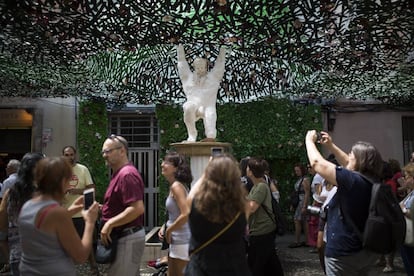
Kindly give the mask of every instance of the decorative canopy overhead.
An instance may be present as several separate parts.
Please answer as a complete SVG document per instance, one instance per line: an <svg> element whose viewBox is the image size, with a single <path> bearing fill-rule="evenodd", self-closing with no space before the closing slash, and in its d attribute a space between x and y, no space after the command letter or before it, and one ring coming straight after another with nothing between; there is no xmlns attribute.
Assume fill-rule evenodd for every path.
<svg viewBox="0 0 414 276"><path fill-rule="evenodd" d="M220 101L245 101L266 96L285 97L378 99L386 103L407 103L414 95L414 0L367 1L331 0L312 1L308 0L211 0L204 1L172 0L159 1L145 0L5 0L0 3L0 94L4 96L67 96L71 95L103 98L109 101L148 103L182 101L184 97L176 69L175 44L180 43L184 44L189 61L200 55L209 58L212 67L220 46L225 45L228 49L225 75L218 96Z"/></svg>

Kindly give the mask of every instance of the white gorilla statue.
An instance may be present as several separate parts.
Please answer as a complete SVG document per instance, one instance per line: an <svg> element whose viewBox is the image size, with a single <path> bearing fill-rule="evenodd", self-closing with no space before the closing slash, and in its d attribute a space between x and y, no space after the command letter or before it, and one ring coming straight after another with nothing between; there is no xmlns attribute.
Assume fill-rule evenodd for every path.
<svg viewBox="0 0 414 276"><path fill-rule="evenodd" d="M186 97L186 101L183 106L184 114L184 120L188 134L187 142L195 142L197 137L196 121L203 118L206 138L202 141L215 141L217 132L216 127L217 114L216 113L216 104L218 88L223 77L225 68L225 57L226 51L224 47L221 47L213 69L209 73L207 70L207 60L203 58L196 58L193 63L194 72L192 72L186 59L183 45L179 44L177 49L178 71Z"/></svg>

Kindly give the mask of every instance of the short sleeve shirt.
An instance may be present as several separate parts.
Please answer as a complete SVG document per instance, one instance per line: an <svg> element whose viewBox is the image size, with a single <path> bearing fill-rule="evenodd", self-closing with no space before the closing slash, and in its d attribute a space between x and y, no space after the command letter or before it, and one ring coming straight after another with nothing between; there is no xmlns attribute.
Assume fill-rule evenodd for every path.
<svg viewBox="0 0 414 276"><path fill-rule="evenodd" d="M81 189L85 189L86 187L87 186L93 184L92 178L90 173L87 167L81 164L74 164L76 165L72 167L72 175L69 184L71 188ZM77 195L67 194L66 194L64 199L63 204L66 207L70 207L71 205L80 195L76 194ZM82 216L81 212L79 212L72 217L82 217Z"/></svg>
<svg viewBox="0 0 414 276"><path fill-rule="evenodd" d="M312 180L311 187L311 193L313 194L316 192L315 187L316 189L316 185L320 185L323 184L324 179L323 178L320 174L316 173L313 178Z"/></svg>
<svg viewBox="0 0 414 276"><path fill-rule="evenodd" d="M250 215L249 220L249 225L250 235L255 236L267 234L275 230L276 226L272 219L266 212L261 205L264 204L268 210L272 210L271 203L271 196L269 186L265 183L259 183L254 185L251 190L247 198L256 202L260 206L254 213Z"/></svg>
<svg viewBox="0 0 414 276"><path fill-rule="evenodd" d="M141 176L135 167L131 164L127 164L113 174L104 197L104 203L102 209L102 221L105 222L111 218L121 213L132 203L139 201L143 201L144 193L144 184ZM116 228L120 231L125 228L136 226L143 226L143 214L132 221L122 226Z"/></svg>
<svg viewBox="0 0 414 276"><path fill-rule="evenodd" d="M8 178L5 180L4 181L1 187L0 194L0 198L3 198L4 193L14 185L17 180L17 173L12 173L14 174L10 174Z"/></svg>
<svg viewBox="0 0 414 276"><path fill-rule="evenodd" d="M328 204L327 219L327 242L325 252L325 256L330 257L337 257L350 255L354 254L362 249L362 244L358 236L351 223L347 222L343 213L347 212L347 217L351 218L355 225L356 225L362 233L368 216L372 185L356 173L341 167L336 167L336 179L338 186L336 193Z"/></svg>
<svg viewBox="0 0 414 276"><path fill-rule="evenodd" d="M406 209L410 209L410 212L414 203L414 190L412 191L404 198L402 202Z"/></svg>

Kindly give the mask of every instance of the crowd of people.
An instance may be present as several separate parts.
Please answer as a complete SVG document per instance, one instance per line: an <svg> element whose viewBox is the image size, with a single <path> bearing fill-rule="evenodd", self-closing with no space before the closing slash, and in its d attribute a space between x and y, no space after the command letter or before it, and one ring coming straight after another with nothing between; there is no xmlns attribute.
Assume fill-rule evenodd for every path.
<svg viewBox="0 0 414 276"><path fill-rule="evenodd" d="M145 241L145 232L143 225L144 203L144 184L140 174L128 158L128 143L122 136L112 135L103 142L101 153L106 164L113 172L101 206L95 201L86 209L84 202L83 191L96 188L88 168L76 161L76 149L72 146L64 146L61 156L47 157L40 153L26 153L20 161L13 159L9 161L7 168L8 178L2 182L0 212L0 248L2 255L9 259L7 263L0 272L8 272L12 275L77 275L76 264L89 261L91 275L100 275L94 254L94 248L98 237L104 245L117 244L116 258L109 264L107 275L139 275L141 258L143 254Z"/></svg>
<svg viewBox="0 0 414 276"><path fill-rule="evenodd" d="M367 275L373 266L380 263L382 258L387 260L383 272L393 272L393 252L385 256L381 256L364 248L360 237L356 232L363 232L368 217L372 185L365 177L394 187L394 191L400 190L402 194L406 194L400 204L405 216L411 217L410 209L412 201L410 197L412 193L412 176L410 176L410 169L413 165L412 161L401 170L394 159L384 163L378 150L371 143L359 141L352 146L351 151L347 154L334 144L329 134L321 131L319 142L330 152L335 156L336 162L324 159L316 145L318 134L314 131L308 131L305 139L309 164L324 180L328 192L322 207L324 219L320 226L322 241L317 243L324 256L321 262L326 275ZM414 259L413 248L403 244L400 248L395 248L400 251L407 275L414 275L413 266ZM388 163L394 163L394 169L391 173L387 173ZM404 177L395 177L403 173ZM390 182L393 177L396 183ZM328 186L334 185L329 191Z"/></svg>
<svg viewBox="0 0 414 276"><path fill-rule="evenodd" d="M84 208L83 191L95 187L89 168L77 162L76 149L72 146L65 146L60 157L47 157L40 153L28 153L20 160L11 159L7 166L7 179L2 183L0 211L0 251L10 261L1 269L15 275L76 275L76 264L88 261L92 275L100 275L94 252L95 241L98 237L105 246L116 245L116 255L109 265L107 275L140 275L140 267L145 245L145 231L143 225L144 203L144 183L140 174L128 158L128 141L122 136L110 135L103 144L101 153L106 164L113 171L101 206L96 200L88 209ZM202 175L191 188L193 177L188 157L173 151L168 151L161 164L161 173L169 187L165 205L168 218L158 234L160 240L169 244L166 262L154 261L153 265L168 267L168 276L229 275L285 275L276 247L276 223L268 212L272 207L272 198L279 202L281 195L277 181L270 176L269 162L259 157L247 157L238 161L228 153L211 157ZM363 232L371 196L371 185L360 175L362 174L391 186L394 195L399 199L402 211L408 217L413 217L410 210L414 200L414 160L402 168L394 158L384 163L378 150L368 142L356 142L348 154L335 145L327 132L321 132L321 139L314 130L307 132L305 140L308 165L296 164L291 172L297 177L291 188L297 198L285 212L292 212L294 239L288 248L309 247L309 252L318 254L322 272L326 275L367 275L375 263L384 265L383 272L394 272L394 254L400 253L407 275L414 275L414 247L403 245L394 252L381 256L364 249L361 240L344 218L349 218ZM325 159L316 144L316 140L332 154Z"/></svg>

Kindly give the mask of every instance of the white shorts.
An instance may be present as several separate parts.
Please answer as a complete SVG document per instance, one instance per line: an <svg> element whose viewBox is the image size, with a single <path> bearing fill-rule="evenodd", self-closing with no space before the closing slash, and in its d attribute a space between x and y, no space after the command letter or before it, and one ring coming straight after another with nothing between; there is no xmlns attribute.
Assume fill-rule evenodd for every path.
<svg viewBox="0 0 414 276"><path fill-rule="evenodd" d="M170 244L169 249L169 257L177 259L180 259L185 261L189 261L189 244Z"/></svg>

